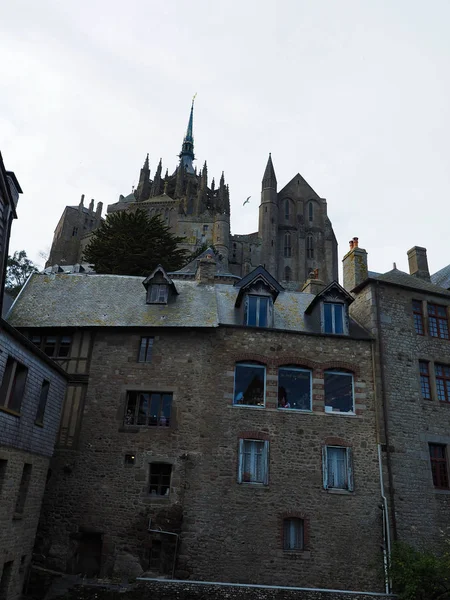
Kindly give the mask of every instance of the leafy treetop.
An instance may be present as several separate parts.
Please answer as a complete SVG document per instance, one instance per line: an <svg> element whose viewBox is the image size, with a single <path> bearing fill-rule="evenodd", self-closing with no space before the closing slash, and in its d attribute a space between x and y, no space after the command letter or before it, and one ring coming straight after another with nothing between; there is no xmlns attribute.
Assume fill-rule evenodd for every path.
<svg viewBox="0 0 450 600"><path fill-rule="evenodd" d="M28 257L25 250L20 251L15 251L13 256L8 256L7 263L6 274L5 291L15 297L16 297L30 275L39 271L36 266Z"/></svg>

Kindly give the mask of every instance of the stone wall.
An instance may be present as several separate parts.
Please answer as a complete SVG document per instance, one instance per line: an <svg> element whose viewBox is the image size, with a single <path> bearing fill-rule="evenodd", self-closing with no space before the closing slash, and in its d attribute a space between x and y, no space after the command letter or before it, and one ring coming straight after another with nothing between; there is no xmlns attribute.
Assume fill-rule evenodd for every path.
<svg viewBox="0 0 450 600"><path fill-rule="evenodd" d="M381 560L382 522L375 431L375 412L372 373L371 341L364 341L223 326L215 330L154 330L152 363L136 363L141 335L149 335L149 330L134 331L98 330L91 358L91 372L77 451L59 450L52 463L53 470L41 522L39 553L46 556L47 567L78 572L85 567L79 560L86 551L94 563L101 551L100 574L138 574L150 568L153 549L160 544L161 564L167 575L172 573L176 536L146 531L151 518L151 528L180 534L175 569L176 577L247 583L282 584L349 589L383 589L378 569ZM174 413L171 428L123 427L125 395L129 389L172 392ZM294 364L313 369L313 412L283 411L277 408L277 374L279 365ZM267 366L266 407L233 406L234 363L255 360ZM322 448L324 444L348 445L353 448L355 492L324 490L322 479ZM356 415L325 413L323 370L336 367L351 369L355 375ZM269 485L237 484L239 438L265 439L269 441ZM287 515L305 519L305 549L301 552L285 552L282 543L282 521ZM170 496L154 497L149 494L149 463L164 462L172 465Z"/></svg>

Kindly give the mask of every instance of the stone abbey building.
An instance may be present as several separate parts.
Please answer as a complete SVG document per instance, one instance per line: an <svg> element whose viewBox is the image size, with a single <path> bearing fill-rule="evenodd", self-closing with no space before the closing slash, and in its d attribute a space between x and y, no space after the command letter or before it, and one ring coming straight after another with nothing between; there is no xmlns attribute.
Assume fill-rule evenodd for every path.
<svg viewBox="0 0 450 600"><path fill-rule="evenodd" d="M242 278L261 263L278 280L288 287L294 289L305 282L311 272L319 268L319 278L327 283L338 279L337 243L327 212L326 200L317 195L299 173L279 191L273 163L270 155L263 176L258 231L245 235L230 235L230 193L222 172L218 185L209 176L206 161L199 172L194 167L193 108L192 104L188 125L175 171L170 176L168 169L164 174L161 160L152 179L148 155L140 172L139 183L135 190L126 196L121 195L116 203L108 206L107 214L123 210L145 209L150 216L159 215L175 234L186 239L181 246L192 252L206 244L214 246L225 270ZM67 206L57 226L46 267L72 265L83 262L83 253L91 234L101 223L102 202L94 210L94 200L85 208L83 195L79 206Z"/></svg>

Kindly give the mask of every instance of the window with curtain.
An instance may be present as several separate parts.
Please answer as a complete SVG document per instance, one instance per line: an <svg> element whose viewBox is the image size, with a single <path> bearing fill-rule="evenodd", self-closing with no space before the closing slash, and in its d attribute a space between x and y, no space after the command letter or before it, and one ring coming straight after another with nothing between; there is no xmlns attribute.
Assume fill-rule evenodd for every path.
<svg viewBox="0 0 450 600"><path fill-rule="evenodd" d="M286 518L283 522L283 547L285 551L299 551L304 549L304 523L303 519L297 518Z"/></svg>
<svg viewBox="0 0 450 600"><path fill-rule="evenodd" d="M323 463L324 485L324 489L340 489L353 491L353 479L352 456L351 449L347 447L329 446L323 447Z"/></svg>
<svg viewBox="0 0 450 600"><path fill-rule="evenodd" d="M247 483L268 484L268 441L258 440L241 439L239 445L239 464L238 483Z"/></svg>

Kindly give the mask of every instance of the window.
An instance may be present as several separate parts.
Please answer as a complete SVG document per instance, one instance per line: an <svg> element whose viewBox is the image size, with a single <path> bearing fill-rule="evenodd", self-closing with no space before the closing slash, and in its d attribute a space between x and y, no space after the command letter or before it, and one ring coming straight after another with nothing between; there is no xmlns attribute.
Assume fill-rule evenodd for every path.
<svg viewBox="0 0 450 600"><path fill-rule="evenodd" d="M124 464L127 466L131 466L135 464L135 455L133 454L125 454L124 459Z"/></svg>
<svg viewBox="0 0 450 600"><path fill-rule="evenodd" d="M448 472L446 446L437 444L429 444L430 460L434 487L442 489L448 489L449 485Z"/></svg>
<svg viewBox="0 0 450 600"><path fill-rule="evenodd" d="M43 424L46 404L49 390L50 386L50 382L45 379L42 383L38 407L35 422L39 424Z"/></svg>
<svg viewBox="0 0 450 600"><path fill-rule="evenodd" d="M164 496L168 496L170 492L170 484L172 468L172 464L162 463L152 463L148 466L150 467L149 478L149 491L150 495Z"/></svg>
<svg viewBox="0 0 450 600"><path fill-rule="evenodd" d="M77 236L78 232L78 228L77 227L73 227L72 236Z"/></svg>
<svg viewBox="0 0 450 600"><path fill-rule="evenodd" d="M354 413L353 390L353 374L331 370L324 373L325 408L326 412L350 413Z"/></svg>
<svg viewBox="0 0 450 600"><path fill-rule="evenodd" d="M8 461L5 459L0 459L0 494L1 496L3 486L5 479Z"/></svg>
<svg viewBox="0 0 450 600"><path fill-rule="evenodd" d="M240 439L239 444L239 466L238 483L249 483L268 484L268 441Z"/></svg>
<svg viewBox="0 0 450 600"><path fill-rule="evenodd" d="M422 302L420 301L414 300L412 301L413 307L413 312L414 324L416 333L420 335L424 335L423 307Z"/></svg>
<svg viewBox="0 0 450 600"><path fill-rule="evenodd" d="M164 284L151 284L149 291L149 298L148 302L158 304L166 304L168 297L168 285Z"/></svg>
<svg viewBox="0 0 450 600"><path fill-rule="evenodd" d="M284 409L293 409L311 411L312 383L311 371L295 367L281 367L278 372L278 407Z"/></svg>
<svg viewBox="0 0 450 600"><path fill-rule="evenodd" d="M439 400L445 402L450 402L450 367L446 365L435 364L435 371L436 383L437 395Z"/></svg>
<svg viewBox="0 0 450 600"><path fill-rule="evenodd" d="M333 446L325 446L323 449L323 463L324 485L324 489L340 489L353 491L352 457L350 448Z"/></svg>
<svg viewBox="0 0 450 600"><path fill-rule="evenodd" d="M44 336L36 335L32 335L31 338L32 343L39 347L48 356L52 358L64 358L69 356L72 339L70 335L57 336L55 335Z"/></svg>
<svg viewBox="0 0 450 600"><path fill-rule="evenodd" d="M308 207L308 217L310 222L312 222L314 217L314 211L313 202L309 202Z"/></svg>
<svg viewBox="0 0 450 600"><path fill-rule="evenodd" d="M430 379L429 372L429 367L428 362L424 361L419 361L420 378L421 386L421 391L423 399L431 399Z"/></svg>
<svg viewBox="0 0 450 600"><path fill-rule="evenodd" d="M127 396L125 419L125 425L138 425L154 427L166 427L170 426L171 418L172 393L162 392L156 392L128 391Z"/></svg>
<svg viewBox="0 0 450 600"><path fill-rule="evenodd" d="M238 363L235 368L234 403L236 405L256 406L263 407L265 403L265 366L254 364Z"/></svg>
<svg viewBox="0 0 450 600"><path fill-rule="evenodd" d="M285 202L285 220L289 220L290 218L290 203L289 199L286 199Z"/></svg>
<svg viewBox="0 0 450 600"><path fill-rule="evenodd" d="M28 370L25 366L17 362L16 360L9 356L6 365L0 390L0 405L17 413L20 413L21 406L24 393Z"/></svg>
<svg viewBox="0 0 450 600"><path fill-rule="evenodd" d="M303 519L297 518L288 518L283 520L283 546L285 551L302 551L304 548L304 523Z"/></svg>
<svg viewBox="0 0 450 600"><path fill-rule="evenodd" d="M268 327L272 305L272 298L265 296L247 295L245 303L245 322L247 326Z"/></svg>
<svg viewBox="0 0 450 600"><path fill-rule="evenodd" d="M32 465L27 463L24 463L23 470L19 488L19 491L16 503L15 513L20 514L24 513L25 504L31 477Z"/></svg>
<svg viewBox="0 0 450 600"><path fill-rule="evenodd" d="M284 237L284 257L290 258L291 256L291 233L287 232Z"/></svg>
<svg viewBox="0 0 450 600"><path fill-rule="evenodd" d="M344 304L337 303L323 302L324 317L323 322L324 326L323 329L324 333L340 334L344 334Z"/></svg>
<svg viewBox="0 0 450 600"><path fill-rule="evenodd" d="M292 278L292 272L290 267L288 266L286 266L285 269L285 276L284 278L286 282L290 282Z"/></svg>
<svg viewBox="0 0 450 600"><path fill-rule="evenodd" d="M449 339L449 334L447 314L445 306L441 306L429 303L428 306L429 333L431 336L445 339Z"/></svg>
<svg viewBox="0 0 450 600"><path fill-rule="evenodd" d="M306 239L307 244L307 258L309 259L313 259L314 257L313 237L310 235L308 235Z"/></svg>
<svg viewBox="0 0 450 600"><path fill-rule="evenodd" d="M138 362L151 362L152 353L152 349L154 338L152 337L141 337L139 353Z"/></svg>

